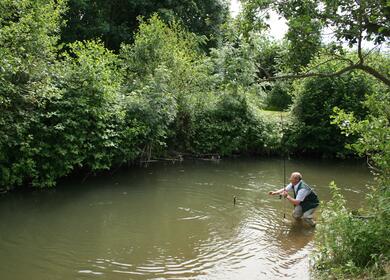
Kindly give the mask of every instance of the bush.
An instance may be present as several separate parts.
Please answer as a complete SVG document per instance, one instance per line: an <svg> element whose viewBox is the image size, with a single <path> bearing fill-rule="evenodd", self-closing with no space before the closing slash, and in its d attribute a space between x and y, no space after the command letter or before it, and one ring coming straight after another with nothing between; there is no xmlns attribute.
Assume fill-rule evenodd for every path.
<svg viewBox="0 0 390 280"><path fill-rule="evenodd" d="M360 72L351 72L340 76L326 78L314 77L299 81L294 84L294 103L292 109L292 114L295 118L295 123L292 130L289 131L288 142L295 152L312 153L327 155L346 155L350 153L345 147L345 144L353 142L356 138L347 136L342 134L340 129L331 123L331 116L335 106L354 113L357 118L361 119L368 113L362 103L365 99L365 95L373 91L372 81L365 75ZM324 72L334 72L338 65L334 64L330 66L322 66Z"/></svg>
<svg viewBox="0 0 390 280"><path fill-rule="evenodd" d="M267 123L258 115L251 108L245 96L226 92L220 98L216 103L200 111L195 115L193 139L192 140L192 148L194 152L203 154L212 153L217 153L221 155L230 155L234 153L259 153L270 152L277 144L278 134L271 123Z"/></svg>
<svg viewBox="0 0 390 280"><path fill-rule="evenodd" d="M292 102L292 98L289 92L291 89L291 83L284 81L282 82L276 82L272 85L271 89L266 92L266 96L264 101L265 105L265 109L270 110L276 110L280 111L285 110L290 106Z"/></svg>
<svg viewBox="0 0 390 280"><path fill-rule="evenodd" d="M31 124L29 131L32 138L29 143L33 150L30 156L34 164L34 172L31 178L33 186L53 186L58 178L66 175L76 168L82 167L93 171L111 168L116 156L120 141L120 132L122 128L124 115L120 105L120 76L115 73L115 55L109 52L100 44L94 42L76 43L69 45L69 51L64 54L64 59L58 62L53 70L53 78L54 92L50 95L42 96L46 99L39 111L39 118Z"/></svg>
<svg viewBox="0 0 390 280"><path fill-rule="evenodd" d="M198 60L204 62L199 47L202 42L201 38L185 30L175 22L169 24L165 23L155 15L146 21L142 20L133 45L123 45L121 51L121 65L124 70L125 82L124 86L128 97L127 112L128 118L138 119L145 128L144 140L141 146L142 150L147 150L147 157L151 156L152 149L156 152L165 150L168 143L174 146L179 142L185 143L181 147L186 148L189 137L182 133L188 131L188 123L182 120L191 119L197 98L202 95L202 92L208 78Z"/></svg>
<svg viewBox="0 0 390 280"><path fill-rule="evenodd" d="M41 113L46 101L47 97L58 93L51 81L50 74L57 50L56 46L59 28L62 22L61 15L64 9L64 1L40 0L35 1L27 0L18 1L4 0L0 6L0 145L0 185L6 188L13 186L21 185L36 174L36 163L33 158L37 151L37 147L32 144L35 136L32 126L39 121Z"/></svg>
<svg viewBox="0 0 390 280"><path fill-rule="evenodd" d="M357 135L357 140L347 147L361 155L365 155L376 178L375 187L368 191L366 200L367 204L366 210L360 209L354 213L346 209L344 200L336 186L332 183L331 188L333 196L331 201L326 204L322 214L323 226L319 227L319 231L316 237L316 241L318 249L316 269L326 278L329 274L338 279L349 278L378 279L388 279L390 264L390 210L389 206L390 194L390 144L389 107L390 93L388 88L381 84L376 84L376 93L369 96L363 105L369 110L368 116L363 120L356 119L353 113L347 113L343 110L336 108L333 122L339 126L343 133Z"/></svg>
<svg viewBox="0 0 390 280"><path fill-rule="evenodd" d="M317 231L316 240L317 250L315 267L318 273L325 279L329 276L333 276L337 279L347 279L356 277L356 275L370 275L370 278L382 276L386 273L382 265L389 261L390 244L388 236L390 235L390 229L388 225L390 221L390 214L385 203L390 197L388 192L383 196L371 196L369 200L371 203L375 201L375 210L371 207L366 212L361 212L357 215L352 214L345 206L345 201L336 185L332 182L330 185L332 196L332 200L322 206L321 221ZM377 211L379 207L382 211Z"/></svg>

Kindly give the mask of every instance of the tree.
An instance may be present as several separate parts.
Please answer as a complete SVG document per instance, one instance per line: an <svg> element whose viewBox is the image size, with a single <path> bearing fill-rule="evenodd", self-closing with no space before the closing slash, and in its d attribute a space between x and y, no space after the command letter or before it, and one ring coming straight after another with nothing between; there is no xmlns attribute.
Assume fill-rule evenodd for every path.
<svg viewBox="0 0 390 280"><path fill-rule="evenodd" d="M150 158L152 150L159 152L166 147L168 137L174 138L173 142L178 146L186 147L188 135L184 135L188 130L188 123L191 119L192 109L198 97L202 92L202 87L206 83L197 61L203 61L199 46L202 40L194 34L187 31L177 22L165 23L156 15L154 15L147 20L140 23L139 30L135 35L133 44L123 44L120 51L121 63L121 68L124 72L125 78L124 88L129 98L127 113L130 118L139 119L147 128L144 139L143 148L145 158Z"/></svg>
<svg viewBox="0 0 390 280"><path fill-rule="evenodd" d="M94 39L100 38L109 49L118 50L122 42L129 43L133 42L133 35L137 30L139 22L137 18L141 16L148 18L153 14L157 12L166 22L179 18L187 29L200 35L205 35L210 40L208 46L216 46L220 33L220 25L224 22L228 15L228 3L224 0L200 0L192 1L180 0L176 1L166 0L161 1L151 0L146 1L142 0L115 0L111 1L99 0L68 0L69 9L65 16L68 25L62 29L62 42L72 42L76 40Z"/></svg>
<svg viewBox="0 0 390 280"><path fill-rule="evenodd" d="M277 1L261 0L242 0L243 10L241 17L241 27L246 38L250 32L261 32L270 27L266 22L269 17L271 12L276 12L287 20L289 28L285 36L287 40L287 54L284 58L285 60L284 64L288 67L287 71L299 72L300 68L306 66L319 50L321 45L321 22L315 17L317 6L316 1L304 0L306 1L285 1L282 3Z"/></svg>
<svg viewBox="0 0 390 280"><path fill-rule="evenodd" d="M286 63L288 66L293 72L298 73L301 69L309 64L311 60L318 52L321 46L321 25L320 20L316 19L315 16L317 5L316 1L301 1L294 0L296 1L286 1L283 5L278 7L279 12L288 20L288 30L285 36L288 43L288 51L286 59Z"/></svg>
<svg viewBox="0 0 390 280"><path fill-rule="evenodd" d="M272 9L287 17L289 24L289 28L297 26L303 29L309 21L306 17L297 17L306 4L316 8L310 9L310 22L320 26L324 32L328 33L331 42L326 45L324 50L327 55L326 60L319 62L322 64L334 61L338 61L342 62L339 69L336 69L332 72L319 72L316 65L310 68L303 69L298 73L284 74L264 79L260 81L268 80L305 78L314 76L327 77L334 77L353 70L358 70L363 71L373 76L388 86L390 86L390 79L388 71L375 68L370 62L370 56L379 50L382 45L386 43L390 36L390 2L381 0L363 0L355 1L343 0L333 1L335 0L279 1L245 0L243 5L248 5L253 9L258 9L265 11ZM356 59L349 59L346 55L343 45L345 44L356 53ZM364 48L364 42L371 42L374 47L370 50ZM288 38L290 42L294 42L295 35L291 38ZM310 45L303 49L310 52ZM315 25L309 25L311 29ZM289 20L292 16L293 20Z"/></svg>

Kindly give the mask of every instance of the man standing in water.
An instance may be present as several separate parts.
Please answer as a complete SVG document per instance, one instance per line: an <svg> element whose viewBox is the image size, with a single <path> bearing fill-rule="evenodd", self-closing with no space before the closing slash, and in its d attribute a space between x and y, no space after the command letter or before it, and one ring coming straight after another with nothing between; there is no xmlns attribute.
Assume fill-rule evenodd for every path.
<svg viewBox="0 0 390 280"><path fill-rule="evenodd" d="M293 172L290 177L290 183L285 188L275 191L270 191L269 194L272 195L282 195L294 205L293 217L296 219L302 218L305 222L314 227L316 225L313 219L313 214L315 210L319 205L319 201L318 197L314 191L302 180L302 175L298 172ZM288 191L292 190L294 194L294 198L289 195Z"/></svg>

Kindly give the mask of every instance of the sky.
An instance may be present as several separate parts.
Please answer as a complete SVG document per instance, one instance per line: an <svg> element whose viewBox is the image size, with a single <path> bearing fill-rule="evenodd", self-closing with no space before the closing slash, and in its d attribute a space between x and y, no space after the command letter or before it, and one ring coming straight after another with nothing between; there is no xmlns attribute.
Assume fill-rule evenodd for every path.
<svg viewBox="0 0 390 280"><path fill-rule="evenodd" d="M273 14L271 11L270 18L267 22L270 26L270 35L274 38L278 40L283 38L284 34L286 33L288 28L285 20L283 19L279 19L278 15L277 14L273 12ZM239 13L240 9L240 4L238 0L230 0L230 11L232 16L235 17Z"/></svg>

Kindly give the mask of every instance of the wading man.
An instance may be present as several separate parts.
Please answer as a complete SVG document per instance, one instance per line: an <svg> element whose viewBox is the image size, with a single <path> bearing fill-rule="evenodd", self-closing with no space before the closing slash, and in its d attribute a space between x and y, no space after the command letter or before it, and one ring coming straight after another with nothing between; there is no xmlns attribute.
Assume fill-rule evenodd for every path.
<svg viewBox="0 0 390 280"><path fill-rule="evenodd" d="M301 219L310 225L315 227L315 223L313 220L313 216L315 209L319 206L319 201L318 197L314 191L302 180L302 175L298 172L293 172L290 177L290 183L285 188L275 191L270 191L269 194L272 195L281 195L287 198L294 206L293 217L296 219ZM287 192L291 190L293 191L294 197L291 197Z"/></svg>

